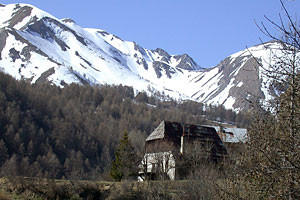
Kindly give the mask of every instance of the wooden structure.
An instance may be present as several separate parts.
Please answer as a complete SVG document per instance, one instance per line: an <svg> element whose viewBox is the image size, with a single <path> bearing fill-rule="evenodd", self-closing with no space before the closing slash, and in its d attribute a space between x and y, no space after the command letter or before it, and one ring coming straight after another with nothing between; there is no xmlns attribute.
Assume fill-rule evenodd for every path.
<svg viewBox="0 0 300 200"><path fill-rule="evenodd" d="M161 169L165 170L168 175L170 179L175 179L176 175L176 163L180 157L187 153L186 150L191 144L195 144L196 141L198 146L199 144L199 149L205 146L209 146L208 152L210 161L217 163L218 162L223 159L226 154L227 156L227 150L219 136L214 128L206 126L190 124L183 124L176 122L162 121L158 127L146 138L145 145L145 156L143 161L143 165L148 167L146 168L147 173L153 173L159 164L157 163L161 162ZM159 162L158 157L162 158ZM164 157L159 156L164 154ZM167 154L170 157L166 157Z"/></svg>

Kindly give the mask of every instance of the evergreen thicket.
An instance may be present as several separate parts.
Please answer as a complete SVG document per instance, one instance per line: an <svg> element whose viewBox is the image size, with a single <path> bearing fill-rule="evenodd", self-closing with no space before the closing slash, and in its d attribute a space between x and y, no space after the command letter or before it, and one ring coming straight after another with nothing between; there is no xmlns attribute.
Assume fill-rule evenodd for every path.
<svg viewBox="0 0 300 200"><path fill-rule="evenodd" d="M72 84L61 88L48 84L30 84L23 80L17 81L8 75L0 72L0 176L9 175L31 176L51 178L82 179L101 179L108 173L118 144L123 134L124 130L128 130L128 134L133 146L141 156L145 139L158 125L163 120L168 120L188 123L207 124L206 119L217 120L221 115L223 120L245 126L247 119L242 113L237 114L222 107L208 106L203 110L204 104L188 101L179 104L175 101L162 101L154 97L141 93L135 96L132 88L121 86L83 86Z"/></svg>
<svg viewBox="0 0 300 200"><path fill-rule="evenodd" d="M124 131L124 134L122 139L121 139L117 149L115 153L115 158L113 162L110 170L110 174L113 179L117 181L121 181L123 179L128 179L130 178L135 179L136 176L137 178L138 172L139 160L140 160L137 156L135 150L132 145L127 133L127 131Z"/></svg>

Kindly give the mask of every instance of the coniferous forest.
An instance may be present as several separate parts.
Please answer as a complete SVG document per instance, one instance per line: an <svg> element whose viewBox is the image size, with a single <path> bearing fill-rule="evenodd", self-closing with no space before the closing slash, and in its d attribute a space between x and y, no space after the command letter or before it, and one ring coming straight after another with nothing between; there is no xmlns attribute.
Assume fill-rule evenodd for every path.
<svg viewBox="0 0 300 200"><path fill-rule="evenodd" d="M221 106L205 106L200 103L189 101L179 103L173 100L163 101L156 97L147 95L143 93L135 94L133 88L121 86L84 86L73 84L61 88L46 83L42 84L31 84L23 80L19 81L8 75L0 72L0 177L4 175L55 178L78 179L107 179L116 148L124 132L127 131L130 139L138 155L142 155L145 138L153 131L162 120L176 121L186 123L209 124L213 121L218 120L244 127L248 125L247 115L242 113L237 114L230 110L226 110Z"/></svg>

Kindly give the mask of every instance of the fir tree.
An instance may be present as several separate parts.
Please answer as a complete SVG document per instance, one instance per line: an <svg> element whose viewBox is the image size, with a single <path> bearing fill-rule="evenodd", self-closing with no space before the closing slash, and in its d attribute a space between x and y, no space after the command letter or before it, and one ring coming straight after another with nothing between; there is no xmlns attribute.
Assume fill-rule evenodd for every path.
<svg viewBox="0 0 300 200"><path fill-rule="evenodd" d="M136 153L128 137L127 131L124 131L123 138L121 139L117 149L115 152L115 159L112 163L110 174L113 179L117 181L121 181L122 180L127 179L130 177L134 177L137 175L138 169L138 161Z"/></svg>

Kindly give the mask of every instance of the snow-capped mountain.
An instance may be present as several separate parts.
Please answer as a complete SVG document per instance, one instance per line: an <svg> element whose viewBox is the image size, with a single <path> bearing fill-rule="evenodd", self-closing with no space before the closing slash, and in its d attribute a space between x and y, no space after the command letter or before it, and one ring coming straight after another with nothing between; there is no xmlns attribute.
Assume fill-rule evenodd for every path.
<svg viewBox="0 0 300 200"><path fill-rule="evenodd" d="M228 57L215 67L208 69L201 68L189 55L170 55L162 49L149 50L139 46L136 42L125 41L114 35L99 29L82 28L70 19L59 19L33 6L25 4L0 5L0 69L18 79L26 79L34 83L49 81L54 84L61 86L72 83L89 84L119 84L131 86L138 91L156 90L177 99L190 99L210 104L222 104L227 108L240 110L248 107L248 103L245 99L255 95L264 98L269 98L269 91L263 88L259 71L255 69L257 59L267 56L267 52L262 45L253 47L248 50L242 51ZM249 51L254 52L255 60Z"/></svg>

